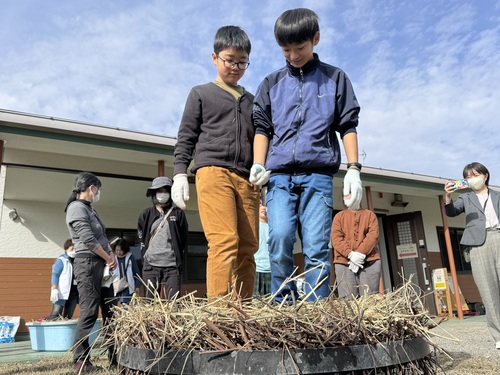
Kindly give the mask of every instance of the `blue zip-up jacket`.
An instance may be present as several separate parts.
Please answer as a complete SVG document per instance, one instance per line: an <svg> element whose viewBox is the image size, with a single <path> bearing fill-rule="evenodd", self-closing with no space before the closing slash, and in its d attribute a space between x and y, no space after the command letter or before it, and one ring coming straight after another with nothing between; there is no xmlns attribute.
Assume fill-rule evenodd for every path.
<svg viewBox="0 0 500 375"><path fill-rule="evenodd" d="M356 130L360 108L349 79L341 69L327 64L320 61L318 55L314 53L314 58L301 68L295 68L287 62L287 66L267 76L260 85L254 100L253 116L257 134L265 135L270 141L266 162L266 169L271 170L273 174L283 173L287 174L318 173L333 175L338 171L341 161L340 147L337 139L336 132L343 136Z"/></svg>

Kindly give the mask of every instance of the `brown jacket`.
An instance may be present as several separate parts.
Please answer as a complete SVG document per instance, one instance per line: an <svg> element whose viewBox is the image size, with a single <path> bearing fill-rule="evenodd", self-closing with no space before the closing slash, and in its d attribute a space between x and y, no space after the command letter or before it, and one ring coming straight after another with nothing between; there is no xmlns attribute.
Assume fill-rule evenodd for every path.
<svg viewBox="0 0 500 375"><path fill-rule="evenodd" d="M334 216L331 232L331 241L334 253L334 263L343 264L347 265L349 261L348 256L351 251L355 251L360 252L366 255L365 263L367 262L380 259L378 248L379 229L376 215L371 211L366 209L362 209L355 211L345 209Z"/></svg>

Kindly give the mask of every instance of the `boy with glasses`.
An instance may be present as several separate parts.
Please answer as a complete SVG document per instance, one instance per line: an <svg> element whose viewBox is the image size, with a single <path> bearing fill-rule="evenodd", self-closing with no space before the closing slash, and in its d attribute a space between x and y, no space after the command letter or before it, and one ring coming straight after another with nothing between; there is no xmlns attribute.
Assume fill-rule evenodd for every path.
<svg viewBox="0 0 500 375"><path fill-rule="evenodd" d="M298 296L295 282L284 282L294 272L293 251L297 230L301 240L305 264L305 291L309 301L327 297L330 293L329 285L331 268L328 244L332 220L333 198L332 176L339 170L341 156L336 134L341 135L349 166L344 181L344 195L352 195L345 205L355 209L359 208L362 190L360 176L361 165L358 161L358 151L356 130L360 108L349 79L341 69L321 62L317 54L313 54L313 47L319 43L320 35L317 14L311 10L301 8L286 11L276 21L274 30L276 39L286 59L286 67L268 75L259 86L254 102L254 122L256 126L256 134L254 142L254 163L251 169L250 181L261 186L269 181L267 195L267 207L269 227L269 246L272 279L271 288L277 302L293 302Z"/></svg>
<svg viewBox="0 0 500 375"><path fill-rule="evenodd" d="M195 174L198 200L198 208L204 232L208 242L207 275L207 294L209 301L228 294L234 289L242 298L252 298L255 279L255 269L254 254L258 248L258 224L259 188L248 181L253 158L252 145L254 134L252 118L253 95L237 84L248 68L251 43L246 33L238 26L225 26L216 31L212 61L218 72L216 80L193 88L188 96L180 126L174 153L174 180L172 190L172 199L179 208L186 209L186 203L189 199L189 185L187 177L187 169L194 155L194 162L191 172Z"/></svg>

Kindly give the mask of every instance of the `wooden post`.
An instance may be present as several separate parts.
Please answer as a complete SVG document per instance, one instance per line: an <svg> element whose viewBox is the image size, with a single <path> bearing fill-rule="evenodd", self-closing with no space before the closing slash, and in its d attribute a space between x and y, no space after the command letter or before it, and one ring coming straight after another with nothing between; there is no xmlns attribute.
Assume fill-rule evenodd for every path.
<svg viewBox="0 0 500 375"><path fill-rule="evenodd" d="M365 189L365 194L367 202L367 208L372 211L374 211L373 201L372 199L371 188L370 186L366 186ZM383 281L382 274L381 274L379 282L379 292L380 294L384 294L384 286Z"/></svg>
<svg viewBox="0 0 500 375"><path fill-rule="evenodd" d="M445 241L446 245L451 275L452 275L452 281L455 292L455 298L457 309L458 318L463 320L463 314L462 305L460 299L459 289L456 270L451 241L447 219L446 214L444 208L444 200L443 195L438 195L439 203L442 220L443 224Z"/></svg>
<svg viewBox="0 0 500 375"><path fill-rule="evenodd" d="M165 176L165 171L164 160L158 160L158 169L157 176Z"/></svg>

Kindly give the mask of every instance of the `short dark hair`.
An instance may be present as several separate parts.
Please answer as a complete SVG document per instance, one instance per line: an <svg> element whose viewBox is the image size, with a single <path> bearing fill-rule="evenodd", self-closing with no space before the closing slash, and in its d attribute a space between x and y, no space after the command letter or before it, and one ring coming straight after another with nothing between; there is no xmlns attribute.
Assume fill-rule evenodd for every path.
<svg viewBox="0 0 500 375"><path fill-rule="evenodd" d="M128 241L124 239L121 239L115 243L113 247L113 251L115 250L117 246L121 246L120 247L124 254L129 252L130 250L130 245Z"/></svg>
<svg viewBox="0 0 500 375"><path fill-rule="evenodd" d="M73 245L72 241L71 239L67 239L64 243L63 246L64 250L66 250Z"/></svg>
<svg viewBox="0 0 500 375"><path fill-rule="evenodd" d="M317 14L312 10L305 8L294 9L288 10L281 14L276 21L274 28L275 37L278 45L283 46L302 43L311 40L311 42L318 31L319 33L319 23Z"/></svg>
<svg viewBox="0 0 500 375"><path fill-rule="evenodd" d="M240 27L236 26L223 26L218 29L215 36L214 43L214 51L217 55L223 50L231 48L234 48L241 51L245 51L246 53L250 54L251 48L251 43L247 34Z"/></svg>
<svg viewBox="0 0 500 375"><path fill-rule="evenodd" d="M485 185L487 186L489 185L490 175L489 171L486 166L478 162L473 162L469 164L467 164L464 168L463 172L463 176L465 179L470 172L475 172L484 175L488 175L487 179L486 177Z"/></svg>

